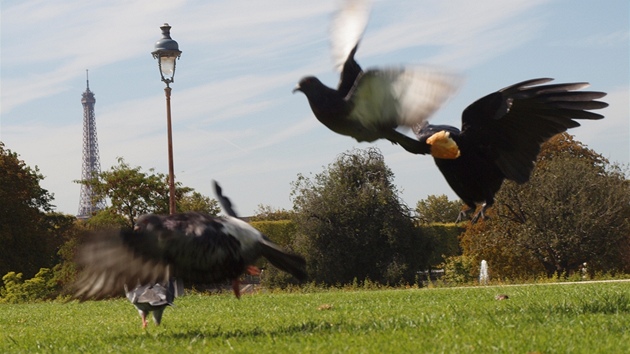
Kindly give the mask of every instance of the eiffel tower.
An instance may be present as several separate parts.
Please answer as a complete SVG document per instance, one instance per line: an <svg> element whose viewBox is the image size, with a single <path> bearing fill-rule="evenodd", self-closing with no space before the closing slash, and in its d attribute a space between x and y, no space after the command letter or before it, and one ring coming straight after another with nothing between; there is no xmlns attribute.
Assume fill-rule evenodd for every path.
<svg viewBox="0 0 630 354"><path fill-rule="evenodd" d="M82 175L81 180L88 180L100 173L100 163L99 152L96 128L96 124L94 107L95 103L94 93L89 90L89 83L88 70L86 70L86 78L87 86L86 90L82 95L81 102L83 106L83 152ZM86 219L92 216L96 212L105 208L105 204L103 200L94 201L92 188L86 185L81 185L79 208L77 218L82 219Z"/></svg>

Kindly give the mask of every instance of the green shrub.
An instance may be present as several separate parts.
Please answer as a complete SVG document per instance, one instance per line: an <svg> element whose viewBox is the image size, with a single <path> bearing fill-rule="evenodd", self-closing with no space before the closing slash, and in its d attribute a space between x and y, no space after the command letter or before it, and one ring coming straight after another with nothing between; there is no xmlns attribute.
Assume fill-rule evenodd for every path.
<svg viewBox="0 0 630 354"><path fill-rule="evenodd" d="M456 256L446 257L442 267L444 270L444 275L443 280L449 284L455 285L459 285L468 283L472 282L476 277L472 274L474 269L472 260L469 257L461 255L463 256Z"/></svg>
<svg viewBox="0 0 630 354"><path fill-rule="evenodd" d="M292 251L291 246L295 237L296 231L296 224L290 220L265 220L263 221L252 221L251 225L271 239L275 243L279 245L285 250ZM264 269L261 278L261 283L266 287L275 288L273 287L284 288L298 283L291 275L281 271L270 265L267 260L261 259L257 265Z"/></svg>
<svg viewBox="0 0 630 354"><path fill-rule="evenodd" d="M432 268L439 268L439 265L445 261L447 257L460 255L462 252L459 242L459 237L465 229L454 223L430 223L432 224L418 226L422 235L428 240L431 251L428 260L429 266Z"/></svg>
<svg viewBox="0 0 630 354"><path fill-rule="evenodd" d="M280 220L276 221L254 221L250 223L252 226L270 238L273 242L278 244L284 247L286 247L292 243L295 237L297 226L293 221L289 220Z"/></svg>
<svg viewBox="0 0 630 354"><path fill-rule="evenodd" d="M53 272L48 268L41 268L37 274L32 278L25 281L22 280L23 273L8 272L2 279L4 283L4 287L0 288L0 302L7 303L16 303L29 302L48 299L52 298L56 295L58 288Z"/></svg>

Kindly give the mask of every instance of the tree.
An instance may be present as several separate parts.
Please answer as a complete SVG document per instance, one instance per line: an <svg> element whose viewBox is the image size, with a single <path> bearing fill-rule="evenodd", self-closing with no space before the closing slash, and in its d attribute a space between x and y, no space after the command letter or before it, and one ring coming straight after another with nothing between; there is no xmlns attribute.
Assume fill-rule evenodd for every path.
<svg viewBox="0 0 630 354"><path fill-rule="evenodd" d="M63 237L64 242L60 247L57 253L59 260L53 269L55 280L62 288L67 288L76 278L78 271L75 261L76 251L83 238L87 236L90 230L99 229L112 226L113 224L104 223L101 221L91 224L99 214L97 214L86 221L75 219L74 224L64 232Z"/></svg>
<svg viewBox="0 0 630 354"><path fill-rule="evenodd" d="M52 210L53 195L39 185L43 178L37 167L31 168L15 153L8 149L0 141L0 276L11 271L22 273L28 277L33 276L40 268L51 267L54 261L58 235L53 232L57 226L55 216L48 218L46 213Z"/></svg>
<svg viewBox="0 0 630 354"><path fill-rule="evenodd" d="M453 223L445 224L439 224L435 223L430 225L422 225L418 227L427 243L430 250L429 256L423 255L431 269L432 268L438 268L445 262L448 257L461 255L462 251L460 246L459 237L465 229L458 224Z"/></svg>
<svg viewBox="0 0 630 354"><path fill-rule="evenodd" d="M199 193L200 192L192 191L189 193L187 193L181 196L181 198L177 200L177 211L182 212L192 211L204 213L211 215L218 215L221 211L221 207L216 199L212 199Z"/></svg>
<svg viewBox="0 0 630 354"><path fill-rule="evenodd" d="M122 158L118 158L118 165L113 167L108 171L104 171L89 180L82 180L77 182L89 185L92 189L95 199L102 200L108 200L111 206L97 213L96 219L106 226L109 222L115 226L123 220L126 225L133 227L138 216L149 213L158 213L163 214L168 213L169 190L167 176L161 173L155 173L152 168L147 172L143 172L140 166L132 168ZM197 211L215 215L219 213L220 209L217 201L201 194L188 187L184 187L177 181L175 191L178 211Z"/></svg>
<svg viewBox="0 0 630 354"><path fill-rule="evenodd" d="M603 173L610 164L608 160L601 155L585 146L580 142L575 140L571 134L565 132L554 136L549 141L542 145L541 150L537 158L536 166L539 168L543 167L546 163L552 161L556 158L561 157L570 157L587 161L589 161L592 165Z"/></svg>
<svg viewBox="0 0 630 354"><path fill-rule="evenodd" d="M300 174L293 184L292 197L296 214L297 234L293 245L295 250L306 256L311 279L327 284L346 284L356 280L368 279L381 283L395 284L402 281L413 282L421 258L412 256L421 243L408 209L399 199L396 188L392 183L393 173L385 164L379 150L374 147L363 150L354 150L342 154L323 172L310 179Z"/></svg>
<svg viewBox="0 0 630 354"><path fill-rule="evenodd" d="M502 207L495 204L489 215L492 216L484 221L474 224L468 224L460 239L460 244L464 254L472 261L474 273L478 273L481 260L487 260L492 278L501 279L523 279L535 277L545 273L545 269L539 261L518 242L518 235L522 229L519 225L508 223L502 218L495 214L496 209Z"/></svg>
<svg viewBox="0 0 630 354"><path fill-rule="evenodd" d="M97 212L85 221L84 225L87 229L91 230L95 230L109 228L114 228L129 227L129 222L127 218L113 207L109 207L104 209Z"/></svg>
<svg viewBox="0 0 630 354"><path fill-rule="evenodd" d="M250 221L273 221L288 220L292 220L294 216L294 212L284 209L277 209L270 206L259 204L254 216L251 217Z"/></svg>
<svg viewBox="0 0 630 354"><path fill-rule="evenodd" d="M584 262L589 263L589 270L609 272L630 270L630 266L627 262L630 240L630 182L621 168L610 164L600 155L582 145L566 133L553 138L543 146L537 165L529 182L523 185L507 182L497 195L497 203L494 211L496 220L491 220L481 233L467 232L463 239L464 253L472 253L484 258L498 260L497 250L502 249L503 255L508 251L519 256L513 259L530 270L543 269L548 276L566 274L577 271Z"/></svg>
<svg viewBox="0 0 630 354"><path fill-rule="evenodd" d="M97 200L108 200L111 205L104 211L120 215L125 218L128 226L133 227L138 216L148 213L164 213L168 208L168 189L165 175L160 173L154 174L154 170L150 168L149 173L142 172L140 167L131 168L120 156L118 160L119 165L111 167L110 171L103 171L90 180L82 180L77 182L89 185L93 192L93 197Z"/></svg>
<svg viewBox="0 0 630 354"><path fill-rule="evenodd" d="M456 220L464 204L460 200L450 201L446 195L443 194L438 196L433 195L429 195L427 199L418 201L416 208L416 212L421 223L429 224L430 223L451 223Z"/></svg>

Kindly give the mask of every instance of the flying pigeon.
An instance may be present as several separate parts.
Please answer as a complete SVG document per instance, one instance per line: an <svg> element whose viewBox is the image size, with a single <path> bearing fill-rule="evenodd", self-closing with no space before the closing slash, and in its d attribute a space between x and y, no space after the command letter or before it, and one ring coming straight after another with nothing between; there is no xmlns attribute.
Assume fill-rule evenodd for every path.
<svg viewBox="0 0 630 354"><path fill-rule="evenodd" d="M173 281L169 281L166 285L167 287L159 283L144 285L138 285L133 290L129 290L126 284L124 286L126 296L129 300L136 308L142 319L142 329L147 327L146 317L151 311L156 325L160 325L163 313L165 308L173 305L175 294L175 286Z"/></svg>
<svg viewBox="0 0 630 354"><path fill-rule="evenodd" d="M134 230L123 229L117 232L103 231L92 236L78 249L77 264L83 268L74 285L74 297L81 300L90 299L99 299L118 294L125 284L150 284L166 282L173 277L186 282L199 283L218 283L231 280L235 296L240 297L239 279L246 271L253 275L258 271L254 264L260 257L264 257L274 266L291 274L301 281L306 279L305 260L301 256L286 252L264 235L244 221L233 216L218 217L195 212L187 212L170 215L147 214L139 217ZM228 199L220 195L219 199Z"/></svg>
<svg viewBox="0 0 630 354"><path fill-rule="evenodd" d="M444 125L419 125L414 130L419 141L423 146L421 154L432 154L436 164L450 186L468 207L458 215L457 222L461 221L469 212L477 210L477 204L482 204L481 209L472 218L472 222L485 218L485 212L494 202L494 196L499 190L505 178L521 184L527 182L534 167L534 163L541 149L541 145L555 135L580 125L575 119L598 120L604 116L588 111L608 107L607 103L595 100L606 96L605 92L577 91L590 85L585 83L544 84L553 80L549 78L540 78L520 82L483 97L470 105L463 111L461 131L455 127Z"/></svg>
<svg viewBox="0 0 630 354"><path fill-rule="evenodd" d="M401 146L409 152L418 153L422 147L417 141L398 130L409 129L426 121L456 89L458 79L455 76L432 68L398 67L376 68L363 71L354 58L369 16L369 6L366 0L346 0L333 19L331 26L331 46L336 68L341 71L340 80L336 89L325 86L320 80L313 76L308 76L301 79L292 92L300 91L304 93L316 118L329 129L339 134L353 137L359 142L372 142L379 139L386 139Z"/></svg>

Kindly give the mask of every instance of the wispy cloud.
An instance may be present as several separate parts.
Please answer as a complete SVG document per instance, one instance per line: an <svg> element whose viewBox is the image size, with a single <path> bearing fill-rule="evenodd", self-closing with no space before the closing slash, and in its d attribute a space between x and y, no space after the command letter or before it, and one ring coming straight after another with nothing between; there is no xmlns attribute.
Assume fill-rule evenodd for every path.
<svg viewBox="0 0 630 354"><path fill-rule="evenodd" d="M536 1L512 1L508 4L495 1L429 1L421 6L412 6L408 3L398 3L395 19L374 29L369 28L361 52L366 55L375 55L413 47L427 46L435 49L437 53L425 58L416 58L417 61L443 65L464 69L486 60L490 57L499 55L530 40L544 29L544 22L537 16L524 17L524 13L541 5L545 0ZM389 6L388 2L381 2L380 6Z"/></svg>
<svg viewBox="0 0 630 354"><path fill-rule="evenodd" d="M552 46L566 47L583 48L587 48L591 49L617 47L628 48L628 43L630 43L630 30L617 30L619 31L600 33L594 34L580 38L572 38L560 41L555 41L549 44Z"/></svg>
<svg viewBox="0 0 630 354"><path fill-rule="evenodd" d="M179 1L155 3L147 0L130 2L121 1L107 2L90 2L70 1L62 3L43 1L33 1L21 2L12 6L3 6L2 14L3 38L3 66L15 67L20 70L3 70L3 84L12 89L2 91L2 113L6 113L18 105L25 104L33 100L55 94L68 89L68 82L79 75L77 68L99 68L109 64L117 63L142 54L146 55L146 44L156 40L155 31L149 31L156 26L151 20L159 13L166 12Z"/></svg>
<svg viewBox="0 0 630 354"><path fill-rule="evenodd" d="M55 2L37 1L24 2L9 6L3 6L2 16L3 36L3 65L25 68L29 70L3 71L3 84L13 89L2 91L2 112L6 113L15 107L39 98L48 96L68 88L67 82L77 77L78 68L90 68L94 70L112 64L121 63L132 58L145 57L151 48L147 45L159 39L156 18L170 19L179 25L177 29L178 40L191 46L199 44L208 47L211 54L213 45L229 45L218 52L233 51L240 57L254 57L286 48L302 39L289 26L283 27L278 23L295 22L324 13L331 6L297 6L286 1L278 1L272 5L260 2L223 1L210 3L178 1L160 2L138 0L134 1L97 1L88 3L77 1L71 1L60 4ZM47 66L29 72L32 67L43 63ZM26 77L17 73L28 72ZM268 38L278 38L272 42Z"/></svg>

